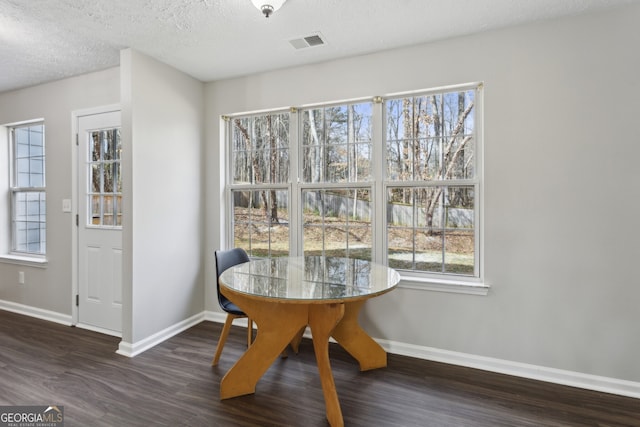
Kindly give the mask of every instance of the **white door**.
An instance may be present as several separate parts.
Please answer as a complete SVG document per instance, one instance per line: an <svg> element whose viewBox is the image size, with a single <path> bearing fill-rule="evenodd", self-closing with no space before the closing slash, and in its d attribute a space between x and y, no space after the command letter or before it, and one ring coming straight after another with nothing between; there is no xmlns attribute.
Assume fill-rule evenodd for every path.
<svg viewBox="0 0 640 427"><path fill-rule="evenodd" d="M122 184L120 162L122 147L120 137L120 111L82 116L78 118L78 264L78 325L113 335L120 335L122 327Z"/></svg>

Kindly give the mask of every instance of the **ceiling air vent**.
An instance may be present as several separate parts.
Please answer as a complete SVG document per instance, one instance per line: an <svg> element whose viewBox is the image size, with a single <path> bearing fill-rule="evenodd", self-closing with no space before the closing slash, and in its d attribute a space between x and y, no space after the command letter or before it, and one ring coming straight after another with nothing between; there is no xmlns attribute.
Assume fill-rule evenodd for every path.
<svg viewBox="0 0 640 427"><path fill-rule="evenodd" d="M311 35L300 38L289 40L290 44L297 49L302 49L310 47L320 46L326 44L323 38L319 33Z"/></svg>

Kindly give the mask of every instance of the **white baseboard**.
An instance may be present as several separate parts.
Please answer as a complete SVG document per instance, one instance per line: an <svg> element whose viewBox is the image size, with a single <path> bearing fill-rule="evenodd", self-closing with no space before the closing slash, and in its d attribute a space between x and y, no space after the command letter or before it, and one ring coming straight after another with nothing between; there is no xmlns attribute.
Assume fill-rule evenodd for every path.
<svg viewBox="0 0 640 427"><path fill-rule="evenodd" d="M469 354L379 339L374 339L389 353L460 366L468 367L498 373L591 390L636 398L640 398L640 383L612 378L540 366ZM204 320L222 323L226 320L226 313L206 312ZM238 319L237 323L245 327L247 323L246 319ZM304 334L305 338L312 338L308 327Z"/></svg>
<svg viewBox="0 0 640 427"><path fill-rule="evenodd" d="M128 357L133 357L178 334L191 327L196 325L204 320L204 312L203 312L175 324L140 341L133 343L122 341L119 343L119 347L116 353Z"/></svg>
<svg viewBox="0 0 640 427"><path fill-rule="evenodd" d="M389 353L396 354L426 360L473 368L498 373L586 389L630 397L640 398L640 383L552 368L469 354L379 339L374 339ZM205 320L223 323L227 317L225 313L205 312ZM238 319L238 323L245 327L247 324L246 319ZM304 334L305 338L312 338L308 327Z"/></svg>
<svg viewBox="0 0 640 427"><path fill-rule="evenodd" d="M206 321L210 321L220 323L224 323L226 320L227 314L222 312L204 311L206 312L203 312L205 322ZM240 324L242 320L242 325L246 327L247 325L247 319L245 318L241 318L237 320L238 324Z"/></svg>
<svg viewBox="0 0 640 427"><path fill-rule="evenodd" d="M3 310L41 319L61 324L68 326L72 326L72 316L61 313L20 304L13 302L2 300L0 300L0 309Z"/></svg>
<svg viewBox="0 0 640 427"><path fill-rule="evenodd" d="M123 333L115 331L86 324L80 323L76 323L76 327L107 335L121 338Z"/></svg>
<svg viewBox="0 0 640 427"><path fill-rule="evenodd" d="M379 344L389 353L460 366L564 385L640 399L640 382L635 382L600 376L493 358L386 340L376 339ZM205 320L221 323L226 321L226 313L208 311L204 311L133 344L121 341L116 353L129 357L133 357L195 325ZM0 300L0 309L38 318L70 326L72 322L71 316L11 302ZM234 321L235 325L246 327L248 320L241 318ZM307 329L304 337L311 338L310 333Z"/></svg>
<svg viewBox="0 0 640 427"><path fill-rule="evenodd" d="M522 363L427 347L376 339L376 340L387 352L426 360L479 369L492 372L510 375L591 390L636 398L640 398L640 383L612 378Z"/></svg>

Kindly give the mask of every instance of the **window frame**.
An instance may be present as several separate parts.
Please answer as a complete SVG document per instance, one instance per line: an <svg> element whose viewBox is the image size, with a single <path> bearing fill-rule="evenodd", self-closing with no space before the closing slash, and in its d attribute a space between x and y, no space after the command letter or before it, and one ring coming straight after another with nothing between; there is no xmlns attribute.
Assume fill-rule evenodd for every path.
<svg viewBox="0 0 640 427"><path fill-rule="evenodd" d="M100 140L97 145L93 140L88 149L85 167L88 180L85 194L87 211L84 216L85 227L92 229L115 230L122 230L122 149L121 126L92 130L88 132L90 138L94 138L99 134ZM111 191L106 191L105 172L107 168L111 170ZM105 144L105 132L113 132L113 145ZM114 158L105 158L107 151ZM104 220L111 217L110 225ZM105 209L106 206L112 206L109 210ZM105 146L112 149L105 151ZM111 205L106 201L111 198ZM98 150L98 156L94 157ZM94 174L96 168L98 173Z"/></svg>
<svg viewBox="0 0 640 427"><path fill-rule="evenodd" d="M376 244L377 231L374 226L374 222L376 206L375 201L376 195L375 191L376 175L376 155L375 151L376 139L375 123L377 122L376 101L373 97L364 97L337 101L305 105L299 108L290 109L295 115L291 122L295 122L300 129L295 135L297 139L290 144L298 151L296 157L297 163L295 171L297 180L292 182L292 196L296 198L299 204L295 213L299 220L299 228L290 228L299 232L290 232L296 239L297 255L302 255L304 251L304 221L303 217L304 211L304 202L302 194L306 191L316 191L336 189L368 190L371 197L372 210L370 223L371 233L371 260L376 261L379 250ZM371 115L370 119L372 123L370 149L370 173L368 179L361 181L357 180L359 174L356 173L356 180L314 182L304 180L304 141L303 134L304 130L302 112L306 110L328 109L338 107L364 104L371 103ZM355 140L346 142L346 146L363 144ZM347 254L353 249L346 247ZM325 252L323 245L323 253Z"/></svg>
<svg viewBox="0 0 640 427"><path fill-rule="evenodd" d="M464 84L339 101L313 104L290 108L289 165L289 182L275 185L256 184L233 184L233 147L231 143L231 123L233 119L253 115L283 113L283 109L265 110L221 116L222 137L225 155L223 164L225 168L224 197L226 207L223 214L230 216L223 230L223 240L229 248L234 246L234 214L232 196L234 190L255 190L272 188L289 189L289 248L291 256L302 255L304 229L302 195L304 191L337 188L365 188L370 191L372 208L371 219L371 257L373 261L386 265L388 252L387 229L387 196L389 188L401 186L474 186L474 275L461 275L413 270L399 270L402 278L400 286L407 288L479 295L487 295L489 286L484 283L483 218L484 181L483 170L483 97L484 87L480 81ZM385 99L426 96L451 92L474 90L474 145L474 165L475 175L472 180L421 181L399 182L386 179L386 122ZM303 125L302 110L355 104L372 101L372 129L370 177L369 181L323 182L305 182L303 172Z"/></svg>
<svg viewBox="0 0 640 427"><path fill-rule="evenodd" d="M234 209L234 192L248 191L252 192L265 191L287 191L289 200L289 209L291 212L291 199L292 195L291 182L291 164L298 164L292 160L297 152L297 148L292 147L289 140L289 169L288 182L268 182L264 183L248 182L235 184L233 172L234 154L232 140L232 122L236 119L251 118L265 114L278 114L289 113L289 135L297 131L297 123L295 126L291 117L291 110L283 109L268 110L222 116L221 119L221 125L224 130L223 135L223 146L226 153L224 167L225 171L224 194L224 206L228 209L229 221L224 221L227 225L225 232L227 247L234 247L234 235L235 221L233 209ZM291 255L294 242L291 231L289 234L289 252ZM289 231L293 228L292 224L297 222L289 213ZM271 246L269 243L269 252L271 252Z"/></svg>
<svg viewBox="0 0 640 427"><path fill-rule="evenodd" d="M402 181L389 179L386 175L386 142L387 132L383 128L382 133L384 139L381 144L382 168L380 172L383 184L379 194L385 206L389 189L403 187L415 189L425 187L456 187L473 186L476 193L474 207L474 250L475 258L473 275L463 275L421 271L415 270L399 270L405 287L465 293L483 295L487 295L488 287L484 282L484 258L483 244L484 234L483 219L484 181L484 164L483 115L484 105L483 100L484 86L482 82L471 83L434 88L430 89L389 94L383 97L382 103L390 99L400 99L408 97L428 96L463 91L474 91L474 133L475 137L474 164L475 176L470 179L456 179L410 180ZM388 254L388 241L386 237L382 241L384 254ZM387 224L387 209L383 211L384 219L383 224L386 230ZM382 125L386 124L386 108L382 107L383 116Z"/></svg>
<svg viewBox="0 0 640 427"><path fill-rule="evenodd" d="M38 221L44 224L44 234L46 236L47 230L46 197L46 136L45 123L43 119L36 120L28 121L7 125L9 154L8 162L9 170L9 183L8 190L9 206L8 223L9 235L6 254L2 257L17 261L32 262L39 264L46 262L47 251L46 246L46 237L43 244L40 236L40 245L44 250L36 252L27 250L19 250L18 245L16 232L17 212L17 195L23 193L40 193L44 195L44 200L39 203L45 203L45 213L38 216L44 216L44 221ZM18 166L16 129L33 127L34 126L42 126L42 186L19 186L18 173Z"/></svg>

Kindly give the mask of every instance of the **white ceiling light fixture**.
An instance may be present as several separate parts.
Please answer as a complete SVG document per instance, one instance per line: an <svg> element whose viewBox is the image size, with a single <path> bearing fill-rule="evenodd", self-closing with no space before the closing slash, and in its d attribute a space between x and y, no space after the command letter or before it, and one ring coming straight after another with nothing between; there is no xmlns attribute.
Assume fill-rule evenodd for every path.
<svg viewBox="0 0 640 427"><path fill-rule="evenodd" d="M286 0L251 0L254 6L264 14L267 19L272 13L273 13L279 9L284 4Z"/></svg>

